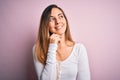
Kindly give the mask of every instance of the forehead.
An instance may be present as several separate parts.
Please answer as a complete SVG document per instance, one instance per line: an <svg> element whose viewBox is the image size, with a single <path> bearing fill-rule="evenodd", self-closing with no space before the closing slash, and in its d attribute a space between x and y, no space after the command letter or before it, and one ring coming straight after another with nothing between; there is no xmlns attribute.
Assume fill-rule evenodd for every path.
<svg viewBox="0 0 120 80"><path fill-rule="evenodd" d="M61 10L57 8L53 8L51 11L51 16L56 16L61 13L63 12Z"/></svg>

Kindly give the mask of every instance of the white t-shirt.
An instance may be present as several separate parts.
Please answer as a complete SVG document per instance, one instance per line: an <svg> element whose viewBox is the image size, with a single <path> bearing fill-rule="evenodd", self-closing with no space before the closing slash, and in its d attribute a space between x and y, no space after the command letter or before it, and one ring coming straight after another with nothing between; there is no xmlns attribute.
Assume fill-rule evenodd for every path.
<svg viewBox="0 0 120 80"><path fill-rule="evenodd" d="M46 64L45 66L36 59L35 52L35 45L33 48L33 56L36 72L39 80L90 80L90 74L89 65L87 53L86 49L84 45L79 43L75 43L75 44L71 53L68 58L63 61L58 61L56 60L56 56L57 44L49 44L48 53L47 57Z"/></svg>

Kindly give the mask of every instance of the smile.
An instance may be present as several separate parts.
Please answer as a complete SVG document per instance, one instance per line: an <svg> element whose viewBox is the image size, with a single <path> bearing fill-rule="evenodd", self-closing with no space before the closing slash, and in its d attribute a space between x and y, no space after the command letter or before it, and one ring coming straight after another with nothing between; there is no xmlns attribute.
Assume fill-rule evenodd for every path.
<svg viewBox="0 0 120 80"><path fill-rule="evenodd" d="M59 30L63 27L61 26L57 26L56 29Z"/></svg>

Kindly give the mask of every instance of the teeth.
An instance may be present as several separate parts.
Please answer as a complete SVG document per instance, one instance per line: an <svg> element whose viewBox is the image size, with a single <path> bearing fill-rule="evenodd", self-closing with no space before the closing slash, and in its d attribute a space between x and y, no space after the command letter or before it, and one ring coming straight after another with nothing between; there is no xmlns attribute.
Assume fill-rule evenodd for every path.
<svg viewBox="0 0 120 80"><path fill-rule="evenodd" d="M57 26L56 29L58 29L58 30L62 28L62 26Z"/></svg>

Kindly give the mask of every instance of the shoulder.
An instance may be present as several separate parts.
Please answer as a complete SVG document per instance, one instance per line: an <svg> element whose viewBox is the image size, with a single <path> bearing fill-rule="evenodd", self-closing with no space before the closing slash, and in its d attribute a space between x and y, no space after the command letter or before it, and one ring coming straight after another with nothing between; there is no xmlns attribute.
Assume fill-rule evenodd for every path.
<svg viewBox="0 0 120 80"><path fill-rule="evenodd" d="M36 60L37 59L35 49L36 51L36 44L34 44L32 48L33 59Z"/></svg>
<svg viewBox="0 0 120 80"><path fill-rule="evenodd" d="M35 54L35 52L36 44L34 44L32 48L32 53Z"/></svg>
<svg viewBox="0 0 120 80"><path fill-rule="evenodd" d="M76 42L74 46L76 52L80 54L85 53L87 52L86 47L84 43Z"/></svg>
<svg viewBox="0 0 120 80"><path fill-rule="evenodd" d="M32 52L34 56L35 55L35 51L36 45L34 44L32 48Z"/></svg>
<svg viewBox="0 0 120 80"><path fill-rule="evenodd" d="M76 42L75 41L75 46L74 44L75 48L85 48L85 44L84 43Z"/></svg>

